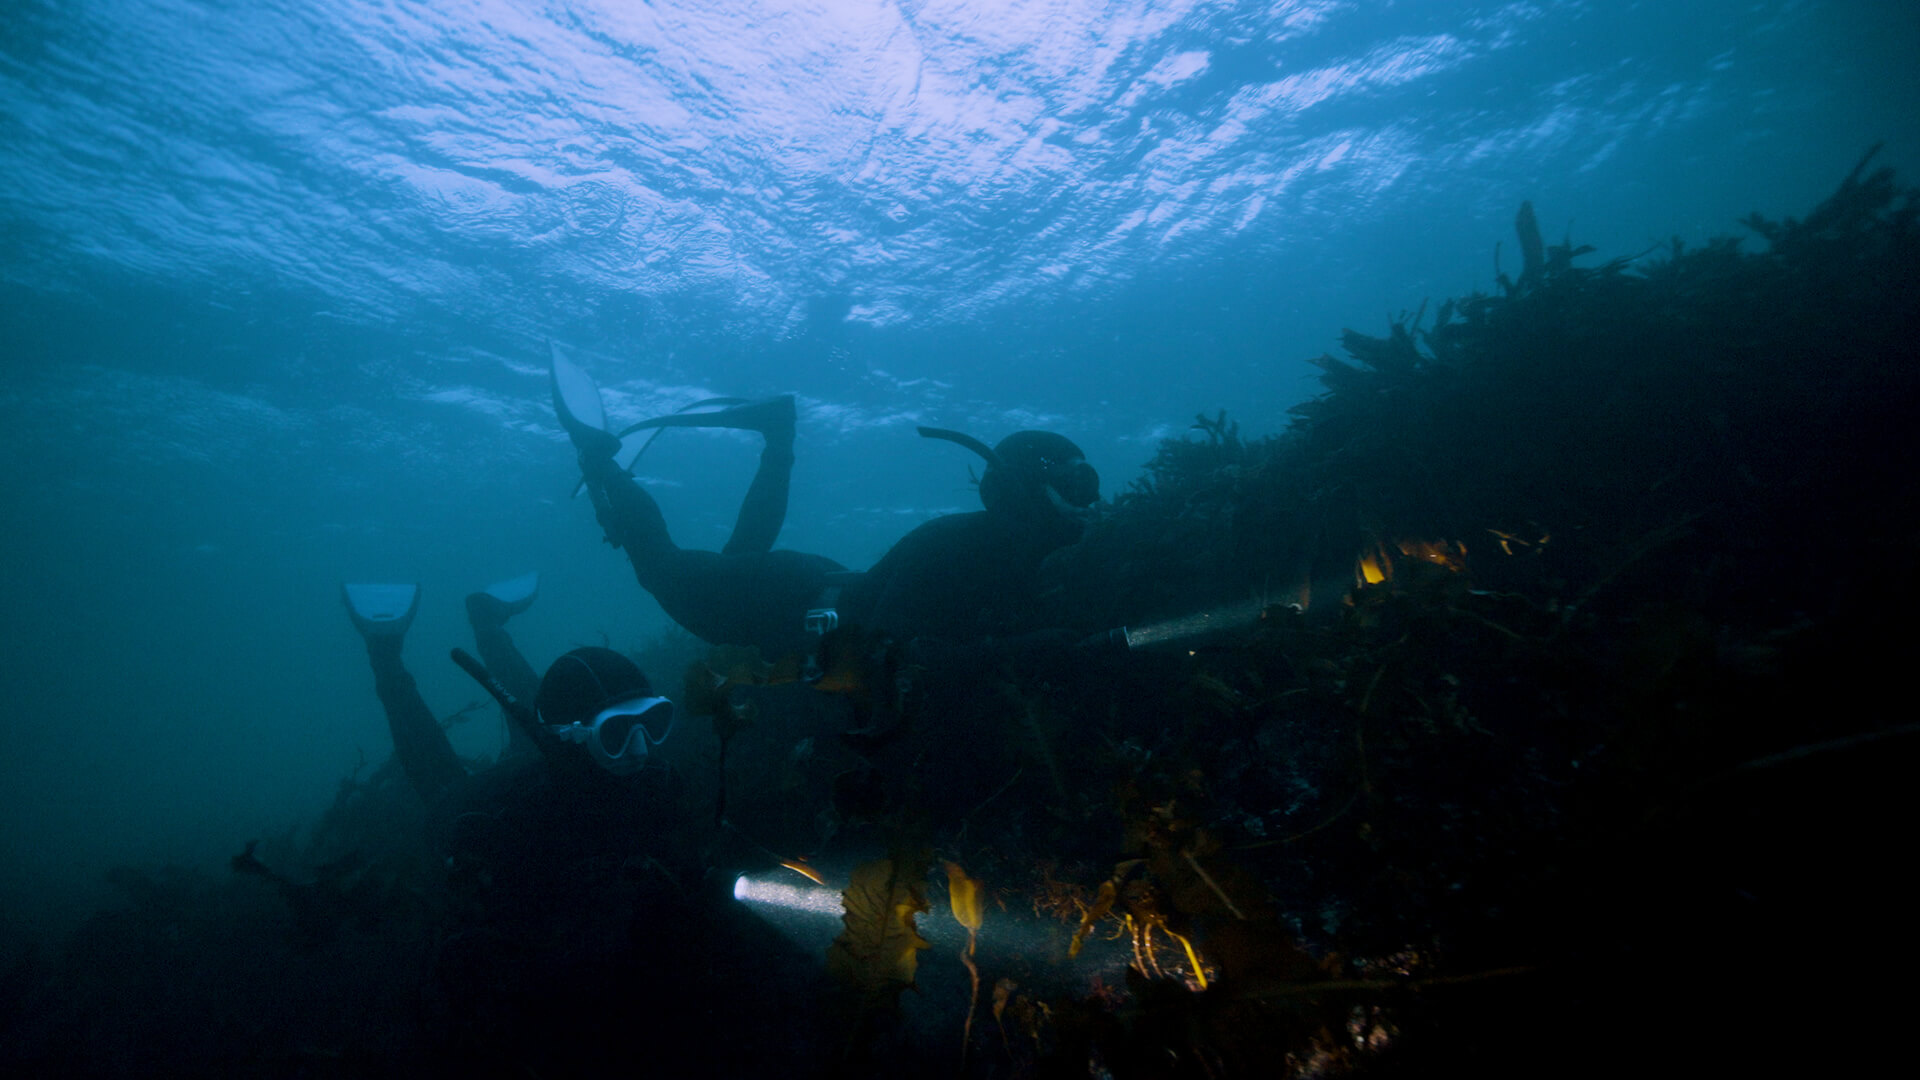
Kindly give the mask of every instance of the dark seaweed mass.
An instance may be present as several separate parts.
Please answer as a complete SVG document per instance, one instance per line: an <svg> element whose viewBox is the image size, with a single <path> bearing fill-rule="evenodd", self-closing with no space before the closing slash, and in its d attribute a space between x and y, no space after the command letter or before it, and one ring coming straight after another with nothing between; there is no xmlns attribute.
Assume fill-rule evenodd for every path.
<svg viewBox="0 0 1920 1080"><path fill-rule="evenodd" d="M1086 541L1049 565L1048 620L1083 636L1125 625L1135 636L960 670L911 672L900 726L847 739L841 715L798 686L746 687L734 703L727 831L714 827L713 739L688 768L669 836L514 846L479 835L440 851L390 768L344 784L339 805L309 834L250 846L226 881L177 870L117 871L127 904L95 916L57 953L17 958L0 985L0 1059L14 1076L157 1070L279 1076L386 1075L452 1068L485 1075L694 1074L1168 1077L1652 1073L1863 1065L1896 1039L1911 995L1886 990L1912 969L1909 782L1920 737L1903 690L1914 634L1920 241L1916 195L1865 162L1805 220L1747 220L1754 236L1582 265L1583 248L1544 245L1522 212L1519 275L1319 359L1326 388L1280 436L1249 441L1224 414L1167 443ZM794 948L707 882L771 863L807 851L822 868L883 856L899 917L952 926L935 861L952 860L986 889L974 987L952 946L866 961L864 996L835 991L818 952ZM596 827L563 815L536 836Z"/></svg>

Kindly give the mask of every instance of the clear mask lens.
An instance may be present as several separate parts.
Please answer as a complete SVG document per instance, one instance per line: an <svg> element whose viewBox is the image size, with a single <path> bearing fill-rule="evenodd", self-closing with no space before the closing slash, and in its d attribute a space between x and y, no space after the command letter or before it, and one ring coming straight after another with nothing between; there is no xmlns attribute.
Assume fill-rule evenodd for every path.
<svg viewBox="0 0 1920 1080"><path fill-rule="evenodd" d="M672 701L661 696L620 702L601 711L589 721L553 728L555 734L564 740L585 746L598 763L617 774L624 775L637 770L645 761L650 747L662 743L671 733L675 719Z"/></svg>
<svg viewBox="0 0 1920 1080"><path fill-rule="evenodd" d="M661 744L670 734L674 724L674 709L671 701L661 696L620 702L597 713L591 724L602 749L610 755L618 755L631 745L637 748Z"/></svg>

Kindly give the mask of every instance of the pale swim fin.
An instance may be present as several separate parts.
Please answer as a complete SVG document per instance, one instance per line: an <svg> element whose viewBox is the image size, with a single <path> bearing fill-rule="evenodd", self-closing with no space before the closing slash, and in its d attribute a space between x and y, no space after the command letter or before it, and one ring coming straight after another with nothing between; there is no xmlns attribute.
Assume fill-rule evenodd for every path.
<svg viewBox="0 0 1920 1080"><path fill-rule="evenodd" d="M419 599L419 587L415 584L342 584L342 596L357 630L366 638L403 636L416 615Z"/></svg>
<svg viewBox="0 0 1920 1080"><path fill-rule="evenodd" d="M584 431L606 431L605 415L596 384L584 370L562 357L557 347L549 341L551 383L555 411L563 427L572 435Z"/></svg>
<svg viewBox="0 0 1920 1080"><path fill-rule="evenodd" d="M772 399L764 403L737 397L715 397L685 405L671 415L649 418L631 425L619 432L622 438L642 430L672 427L722 427L757 430L779 422L783 406L787 427L792 427L792 398ZM713 411L694 412L701 409Z"/></svg>
<svg viewBox="0 0 1920 1080"><path fill-rule="evenodd" d="M538 572L531 572L521 576L492 584L478 592L469 594L466 600L470 619L487 622L497 625L528 609L534 601L538 586Z"/></svg>
<svg viewBox="0 0 1920 1080"><path fill-rule="evenodd" d="M487 586L483 591L507 606L516 614L526 610L532 603L537 592L539 579L538 572L530 572L523 575Z"/></svg>
<svg viewBox="0 0 1920 1080"><path fill-rule="evenodd" d="M650 442L627 445L606 429L605 414L597 386L585 371L564 358L557 347L549 340L551 388L556 415L578 451L602 455L610 439L614 447L612 458L622 471L628 471ZM572 495L577 496L586 483L583 477L574 487Z"/></svg>
<svg viewBox="0 0 1920 1080"><path fill-rule="evenodd" d="M630 472L634 464L664 431L667 424L643 421L619 432L623 442L614 459L624 471ZM710 398L683 407L677 412L685 413L691 410L720 405L736 405L746 403L749 399L733 398ZM631 443L625 442L626 436L647 428L652 429L644 442ZM696 422L680 426L703 426Z"/></svg>
<svg viewBox="0 0 1920 1080"><path fill-rule="evenodd" d="M645 441L625 442L624 436L649 425L644 423L616 436L607 431L604 408L596 384L584 370L564 358L555 344L548 340L552 393L556 415L577 448L584 451L595 444L604 445L606 438L622 438L612 456L621 471L630 471L634 463L662 432L656 427ZM747 404L747 398L711 398L685 406L683 410ZM585 485L584 477L573 489L576 497Z"/></svg>

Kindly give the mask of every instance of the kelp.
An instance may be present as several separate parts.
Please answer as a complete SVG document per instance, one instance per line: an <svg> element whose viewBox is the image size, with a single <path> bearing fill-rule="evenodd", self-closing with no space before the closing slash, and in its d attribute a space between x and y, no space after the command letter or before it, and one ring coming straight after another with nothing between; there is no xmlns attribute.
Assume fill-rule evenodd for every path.
<svg viewBox="0 0 1920 1080"><path fill-rule="evenodd" d="M1912 385L1893 358L1908 354L1914 318L1916 210L1913 195L1864 163L1804 221L1746 220L1769 250L1745 255L1734 239L1622 258L1585 269L1572 243L1549 247L1512 288L1455 299L1396 320L1382 337L1348 329L1341 353L1316 358L1327 393L1296 408L1290 429L1275 437L1167 441L1148 467L1148 480L1117 499L1112 517L1089 537L1067 573L1094 586L1072 591L1075 605L1092 596L1106 626L1177 614L1180 605L1235 596L1312 594L1336 602L1354 556L1368 539L1445 538L1476 550L1515 536L1556 538L1552 567L1481 558L1474 570L1491 588L1532 587L1549 571L1584 587L1609 573L1626 547L1688 516L1765 503L1769 495L1815 484L1834 444L1859 443L1855 420L1892 424Z"/></svg>
<svg viewBox="0 0 1920 1080"><path fill-rule="evenodd" d="M844 895L843 932L836 938L827 954L827 971L851 993L855 1010L862 1014L896 1008L899 993L914 987L919 952L930 946L917 930L916 917L931 909L924 892L928 862L924 856L905 854L860 863L853 871Z"/></svg>
<svg viewBox="0 0 1920 1080"><path fill-rule="evenodd" d="M1842 776L1880 726L1861 692L1891 653L1874 617L1912 601L1915 580L1894 539L1914 532L1913 479L1883 463L1918 460L1906 421L1920 397L1909 343L1920 329L1920 241L1909 193L1863 167L1805 221L1753 227L1766 251L1727 240L1599 261L1572 238L1549 243L1530 212L1514 219L1523 265L1491 290L1408 311L1378 334L1347 329L1338 355L1318 359L1325 394L1297 408L1285 432L1254 438L1222 412L1197 415L1190 436L1168 440L1086 540L1049 563L1051 621L1112 645L1111 628L1232 610L1232 629L1150 648L1087 650L1042 674L1015 664L965 673L975 692L934 698L875 766L895 800L874 820L917 820L963 871L947 888L963 926L988 879L1007 908L1045 927L1044 944L1006 953L1012 930L963 951L964 981L945 950L924 957L929 987L951 987L936 1030L961 1029L971 1075L1232 1076L1432 1073L1441 1064L1558 1071L1600 1031L1650 1030L1703 1008L1736 1031L1781 1011L1732 994L1724 1007L1660 990L1661 1022L1633 1025L1648 969L1761 976L1738 945L1755 925L1785 931L1727 898L1760 881L1802 915L1821 910L1764 851L1777 841L1839 883L1857 870L1830 852L1894 842L1885 825L1823 848L1784 818L1786 774ZM833 961L864 1017L893 1013L916 976L926 863L869 863ZM998 1045L969 1037L981 980L990 981ZM1834 781L1826 825L1860 817L1855 786ZM1764 840L1741 822L1751 814L1775 823Z"/></svg>
<svg viewBox="0 0 1920 1080"><path fill-rule="evenodd" d="M1248 439L1222 414L1200 417L1196 437L1168 440L1085 543L1055 560L1059 617L1091 630L1236 605L1259 614L1238 633L1132 655L1038 699L1081 749L1062 759L1053 807L1083 815L1040 841L1025 879L1072 963L1109 936L1132 944L1128 987L1041 999L1030 986L995 994L1016 1069L1091 1057L1128 1076L1127 1055L1156 1055L1195 1075L1246 1075L1269 1069L1276 1049L1306 1071L1429 1069L1467 1043L1473 1060L1565 1062L1554 1046L1634 1024L1625 1004L1581 1011L1570 1002L1655 1000L1663 1023L1704 1008L1731 1032L1783 1031L1818 1044L1817 1005L1644 990L1637 970L1698 955L1693 972L1736 971L1756 986L1774 964L1812 975L1829 951L1794 949L1758 961L1738 942L1841 921L1827 891L1884 912L1874 847L1900 843L1886 780L1912 759L1912 732L1871 700L1870 686L1901 652L1885 621L1916 599L1916 577L1899 541L1920 526L1912 416L1920 412L1920 225L1915 194L1863 161L1805 221L1746 220L1764 251L1729 238L1581 265L1590 248L1542 240L1530 208L1516 219L1524 264L1517 279L1399 317L1379 336L1347 330L1340 355L1318 359L1326 394L1297 408L1285 433ZM1124 838L1063 881L1046 845L1077 851L1075 826L1117 829ZM1858 956L1875 952L1865 931L1849 935ZM1763 881L1769 907L1739 900ZM1105 815L1086 794L1115 792Z"/></svg>
<svg viewBox="0 0 1920 1080"><path fill-rule="evenodd" d="M967 1050L971 1043L973 1022L979 992L979 971L973 959L977 948L977 936L984 919L980 883L969 876L960 865L949 860L943 863L948 880L950 909L954 917L968 932L967 945L961 953L961 959L969 973L971 984L968 1010L963 1029L961 1068L965 1069Z"/></svg>

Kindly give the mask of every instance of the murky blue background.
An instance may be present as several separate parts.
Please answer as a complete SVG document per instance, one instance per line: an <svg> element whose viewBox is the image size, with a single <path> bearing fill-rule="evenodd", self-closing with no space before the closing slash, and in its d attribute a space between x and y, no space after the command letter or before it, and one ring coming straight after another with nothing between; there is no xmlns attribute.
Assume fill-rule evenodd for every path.
<svg viewBox="0 0 1920 1080"><path fill-rule="evenodd" d="M538 568L543 596L513 627L537 666L576 642L641 645L665 624L569 490L577 473L548 406L543 339L558 340L603 383L614 419L628 422L713 394L800 396L800 460L785 545L864 565L927 515L974 507L964 451L913 437L914 422L967 429L991 441L1018 427L1051 426L1080 441L1114 492L1197 411L1225 408L1251 433L1272 433L1315 387L1304 359L1332 348L1343 325L1379 332L1395 314L1490 284L1519 200L1532 198L1550 241L1570 232L1608 257L1732 231L1744 213L1804 214L1876 139L1908 181L1920 156L1920 7L1893 3L1734 2L1344 3L624 0L406 3L11 0L0 23L0 555L0 684L9 696L0 779L0 915L21 930L54 928L85 908L110 863L224 859L247 838L312 819L348 771L390 749L360 645L338 605L341 579L418 580L426 596L407 654L434 708L449 713L478 695L443 656L468 643L459 597L489 581ZM641 463L683 545L718 545L753 466L756 443L737 434L672 432ZM492 715L456 729L463 753L491 754L501 734Z"/></svg>

